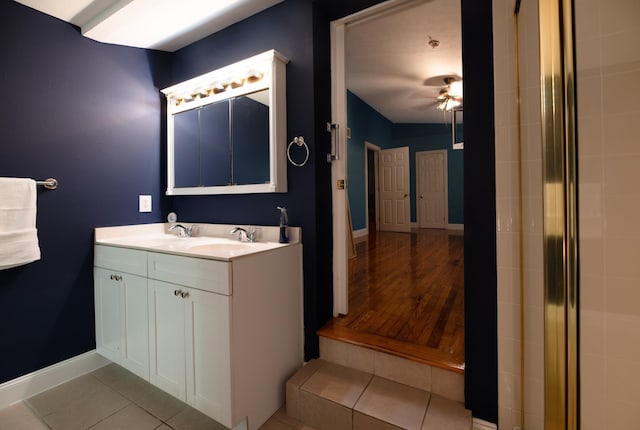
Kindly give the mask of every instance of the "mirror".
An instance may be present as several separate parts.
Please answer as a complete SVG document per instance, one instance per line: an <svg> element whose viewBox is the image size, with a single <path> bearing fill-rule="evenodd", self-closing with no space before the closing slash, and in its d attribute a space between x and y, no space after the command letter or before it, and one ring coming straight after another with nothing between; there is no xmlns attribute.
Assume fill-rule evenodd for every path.
<svg viewBox="0 0 640 430"><path fill-rule="evenodd" d="M163 90L167 98L168 184L167 195L214 194L286 192L286 124L285 65L288 60L272 50L262 54Z"/></svg>
<svg viewBox="0 0 640 430"><path fill-rule="evenodd" d="M463 109L453 109L452 112L452 140L454 150L464 149L463 119Z"/></svg>

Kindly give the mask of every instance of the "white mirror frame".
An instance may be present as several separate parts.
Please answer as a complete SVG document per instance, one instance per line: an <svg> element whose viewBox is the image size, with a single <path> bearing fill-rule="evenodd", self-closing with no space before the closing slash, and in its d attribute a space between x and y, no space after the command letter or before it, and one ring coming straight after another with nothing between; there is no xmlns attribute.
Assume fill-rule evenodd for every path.
<svg viewBox="0 0 640 430"><path fill-rule="evenodd" d="M286 65L289 60L274 49L244 60L193 78L162 90L167 99L167 177L168 181L166 195L194 195L287 192L286 119ZM178 113L227 99L255 92L264 89L269 89L269 147L270 179L269 183L259 184L192 187L175 187L174 162L174 115ZM230 83L234 78L243 78L255 74L261 74L262 78L252 83L247 83L236 88L227 87L223 92L185 101L185 96L204 91L214 85Z"/></svg>

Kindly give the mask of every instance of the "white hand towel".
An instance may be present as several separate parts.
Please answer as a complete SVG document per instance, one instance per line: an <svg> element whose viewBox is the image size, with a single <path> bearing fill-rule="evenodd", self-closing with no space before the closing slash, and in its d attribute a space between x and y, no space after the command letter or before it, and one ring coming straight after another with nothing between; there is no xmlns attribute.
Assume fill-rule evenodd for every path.
<svg viewBox="0 0 640 430"><path fill-rule="evenodd" d="M40 259L40 251L38 241L36 225L36 185L34 180L25 178L0 178L0 270L32 262Z"/></svg>

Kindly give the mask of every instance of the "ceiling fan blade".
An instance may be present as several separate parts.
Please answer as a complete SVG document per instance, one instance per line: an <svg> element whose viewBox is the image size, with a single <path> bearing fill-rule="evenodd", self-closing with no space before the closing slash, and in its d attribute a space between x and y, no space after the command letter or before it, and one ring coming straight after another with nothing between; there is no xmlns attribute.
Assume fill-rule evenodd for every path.
<svg viewBox="0 0 640 430"><path fill-rule="evenodd" d="M448 81L452 82L453 81L457 81L462 80L462 77L456 74L449 74L445 75L439 75L430 77L424 80L423 83L424 86L446 86Z"/></svg>

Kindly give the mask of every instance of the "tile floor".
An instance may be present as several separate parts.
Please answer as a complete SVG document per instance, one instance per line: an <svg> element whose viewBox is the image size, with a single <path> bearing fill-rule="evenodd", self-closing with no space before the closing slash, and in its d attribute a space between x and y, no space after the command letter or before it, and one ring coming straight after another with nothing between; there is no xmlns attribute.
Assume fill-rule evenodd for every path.
<svg viewBox="0 0 640 430"><path fill-rule="evenodd" d="M320 429L343 430L383 430L396 429L419 430L472 430L472 419L471 412L465 409L462 403L430 392L381 377L377 375L326 361L321 358L309 362L287 381L287 414Z"/></svg>
<svg viewBox="0 0 640 430"><path fill-rule="evenodd" d="M223 430L225 427L117 365L111 364L102 368L32 397L24 401L0 410L0 430L190 430ZM290 418L281 409L260 430L313 430Z"/></svg>

